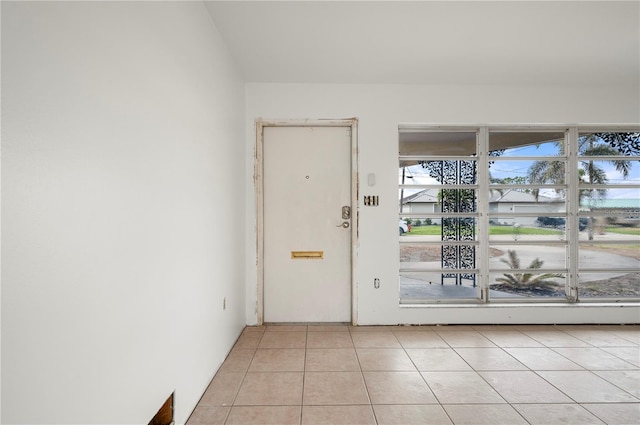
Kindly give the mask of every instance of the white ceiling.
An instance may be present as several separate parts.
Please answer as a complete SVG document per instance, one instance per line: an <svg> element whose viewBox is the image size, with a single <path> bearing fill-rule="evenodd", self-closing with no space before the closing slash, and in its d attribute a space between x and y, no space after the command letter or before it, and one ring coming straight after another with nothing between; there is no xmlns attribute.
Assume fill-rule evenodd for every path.
<svg viewBox="0 0 640 425"><path fill-rule="evenodd" d="M619 84L638 87L640 76L640 1L569 1L565 2L539 1L292 1L207 1L206 5L247 82L454 84L512 84L516 85Z"/></svg>

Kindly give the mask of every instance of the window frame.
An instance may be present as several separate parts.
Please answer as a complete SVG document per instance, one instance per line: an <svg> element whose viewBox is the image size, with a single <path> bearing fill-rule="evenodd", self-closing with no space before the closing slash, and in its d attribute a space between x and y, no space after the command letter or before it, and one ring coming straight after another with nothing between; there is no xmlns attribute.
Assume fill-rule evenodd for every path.
<svg viewBox="0 0 640 425"><path fill-rule="evenodd" d="M476 160L477 172L475 184L468 185L422 184L398 184L399 194L408 189L441 189L445 187L453 189L472 189L476 191L476 210L472 213L460 213L446 216L473 216L476 221L476 238L472 241L459 241L455 244L476 246L475 268L468 271L476 273L476 298L446 298L438 299L400 298L400 304L478 304L541 303L559 303L594 302L616 303L640 301L640 297L580 297L579 272L602 272L618 270L613 268L579 268L580 251L579 222L581 216L579 191L587 187L579 183L579 160L597 160L603 157L580 157L578 150L579 136L584 133L621 132L640 132L640 126L521 125L492 125L448 126L405 124L399 126L399 136L404 132L419 132L432 133L445 132L476 133L476 156L442 155L402 155L399 148L398 164L408 161ZM489 294L490 275L505 270L489 266L490 250L492 245L502 245L489 237L490 220L494 217L541 216L565 218L565 236L556 242L521 242L521 245L541 244L565 247L565 267L561 269L544 268L544 272L565 273L565 297L529 297L513 299L503 298L491 298ZM522 185L492 184L489 178L489 163L511 160L551 160L565 161L565 175L564 184L526 184ZM489 211L491 191L505 188L518 189L565 189L565 212L498 213ZM514 158L490 156L489 151L491 134L508 132L523 133L555 133L564 134L565 156L519 156ZM399 218L442 218L443 212L419 213L399 211ZM640 188L640 184L607 184L607 188ZM604 160L619 159L634 161L640 157L638 156L605 157ZM424 245L442 246L446 241L418 242ZM400 262L399 275L408 268ZM417 242L399 240L399 245ZM508 269L514 273L526 269ZM631 272L640 271L640 269L624 269ZM441 268L429 272L450 270ZM623 243L626 241L614 241L614 243Z"/></svg>

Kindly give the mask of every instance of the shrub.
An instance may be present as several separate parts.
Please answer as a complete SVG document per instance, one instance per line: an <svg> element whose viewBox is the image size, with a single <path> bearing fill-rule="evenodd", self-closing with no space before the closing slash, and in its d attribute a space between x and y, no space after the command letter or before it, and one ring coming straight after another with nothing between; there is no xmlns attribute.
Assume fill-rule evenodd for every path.
<svg viewBox="0 0 640 425"><path fill-rule="evenodd" d="M496 278L496 282L517 288L521 288L529 286L546 287L557 285L551 278L563 278L564 275L557 273L548 273L538 274L525 272L527 273L516 273L512 274L506 273L501 277ZM512 269L520 269L520 261L515 250L508 250L509 260L501 259L500 261L506 264ZM532 270L538 270L543 266L543 261L537 258L526 268Z"/></svg>

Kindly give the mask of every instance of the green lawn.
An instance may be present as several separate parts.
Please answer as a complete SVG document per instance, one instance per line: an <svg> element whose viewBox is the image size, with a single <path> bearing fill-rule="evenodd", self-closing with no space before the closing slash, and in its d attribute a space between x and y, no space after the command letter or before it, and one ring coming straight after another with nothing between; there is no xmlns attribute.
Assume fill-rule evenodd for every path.
<svg viewBox="0 0 640 425"><path fill-rule="evenodd" d="M520 227L517 234L522 235L553 235L560 234L562 231L554 229L525 227ZM407 236L416 235L441 235L441 227L437 225L429 225L427 226L414 226L411 232L407 234ZM604 230L608 233L613 233L640 236L640 228L609 227ZM511 235L515 234L515 227L511 226L490 226L490 235Z"/></svg>
<svg viewBox="0 0 640 425"><path fill-rule="evenodd" d="M428 226L421 226L413 227L410 233L407 233L406 236L416 235L414 236L423 235L441 235L441 227L437 225L430 225ZM517 233L520 235L554 235L562 233L558 230L539 228L519 227ZM516 234L514 226L490 226L490 235L507 235Z"/></svg>
<svg viewBox="0 0 640 425"><path fill-rule="evenodd" d="M635 235L640 236L640 228L622 227L609 227L605 229L605 232L610 233L624 234L631 235Z"/></svg>
<svg viewBox="0 0 640 425"><path fill-rule="evenodd" d="M412 228L411 232L404 234L407 235L440 235L441 233L441 228L440 226L432 225L427 225L429 226L424 226L412 227Z"/></svg>
<svg viewBox="0 0 640 425"><path fill-rule="evenodd" d="M563 232L560 230L544 228L519 227L509 226L490 226L490 235L511 235L515 234L522 235L558 235Z"/></svg>

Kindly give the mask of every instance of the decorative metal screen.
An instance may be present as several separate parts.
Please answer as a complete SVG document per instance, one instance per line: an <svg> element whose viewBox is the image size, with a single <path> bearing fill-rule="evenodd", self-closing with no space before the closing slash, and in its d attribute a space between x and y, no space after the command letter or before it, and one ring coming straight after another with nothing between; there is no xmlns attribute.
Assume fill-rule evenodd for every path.
<svg viewBox="0 0 640 425"><path fill-rule="evenodd" d="M471 242L475 240L475 220L471 217L446 217L447 213L476 213L476 201L474 189L449 189L443 188L441 192L441 206L443 215L441 237L442 242L453 241L457 242L466 241ZM477 161L440 161L442 182L445 185L475 185ZM443 243L442 248L441 265L443 269L474 269L476 259L475 246L467 245L447 245ZM474 273L450 273L441 273L441 284L445 284L445 279L454 279L455 285L461 285L464 278L470 280L475 288L476 282L476 277Z"/></svg>

